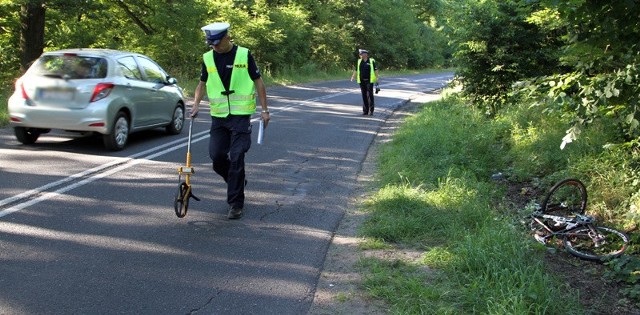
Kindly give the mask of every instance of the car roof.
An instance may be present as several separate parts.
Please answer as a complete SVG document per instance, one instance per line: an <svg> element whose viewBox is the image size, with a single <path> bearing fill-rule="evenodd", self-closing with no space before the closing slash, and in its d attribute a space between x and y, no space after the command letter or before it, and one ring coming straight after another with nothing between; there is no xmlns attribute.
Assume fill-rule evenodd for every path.
<svg viewBox="0 0 640 315"><path fill-rule="evenodd" d="M141 54L135 53L127 51L123 51L110 49L83 48L82 48L76 48L72 49L68 49L52 51L45 52L41 55L49 55L72 54L87 54L104 57L118 57L124 55L143 55Z"/></svg>

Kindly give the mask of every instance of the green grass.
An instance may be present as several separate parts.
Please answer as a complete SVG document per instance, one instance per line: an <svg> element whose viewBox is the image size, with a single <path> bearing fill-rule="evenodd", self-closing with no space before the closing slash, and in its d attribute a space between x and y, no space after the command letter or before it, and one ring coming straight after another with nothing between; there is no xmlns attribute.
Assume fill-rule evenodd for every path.
<svg viewBox="0 0 640 315"><path fill-rule="evenodd" d="M503 155L505 148L504 144L497 143L493 140L508 133L507 125L498 123L489 126L484 116L479 111L469 111L463 106L451 106L443 109L437 103L431 106L424 107L421 113L407 120L404 127L397 131L393 138L393 142L383 148L383 153L380 157L381 178L384 183L396 183L403 181L416 185L424 185L428 188L433 187L438 184L439 179L444 178L449 174L487 177L496 172L505 169L505 161ZM444 114L447 119L442 119Z"/></svg>
<svg viewBox="0 0 640 315"><path fill-rule="evenodd" d="M383 299L396 314L582 314L577 294L544 271L541 248L524 235L522 227L511 217L500 215L509 209L502 209L499 201L505 193L490 180L491 173L513 168L517 159L507 153L525 155L514 148L512 120L506 119L489 120L456 97L449 97L444 100L427 104L415 115L408 119L381 149L378 174L380 188L362 207L371 214L361 229L361 235L376 240L377 247L394 246L422 251L423 257L416 261L390 261L374 258L361 259L360 266L365 279L364 286L372 297Z"/></svg>
<svg viewBox="0 0 640 315"><path fill-rule="evenodd" d="M368 271L364 285L373 298L384 300L393 307L389 313L394 314L463 314L462 301L462 296L456 288L450 286L445 274L441 272L421 272L420 266L399 260L388 261L372 258L363 258L358 263L359 267ZM437 283L437 285L425 285L425 283Z"/></svg>

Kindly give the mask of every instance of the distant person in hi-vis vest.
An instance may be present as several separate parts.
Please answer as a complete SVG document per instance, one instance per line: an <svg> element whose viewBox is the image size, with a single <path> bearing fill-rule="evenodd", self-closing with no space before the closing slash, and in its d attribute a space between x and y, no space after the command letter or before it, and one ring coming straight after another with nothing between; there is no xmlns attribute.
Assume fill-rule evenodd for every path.
<svg viewBox="0 0 640 315"><path fill-rule="evenodd" d="M360 86L363 102L363 115L373 115L375 105L373 88L374 90L374 84L377 86L379 79L377 64L373 58L369 58L369 52L363 49L359 49L359 58L350 80L353 81L355 77Z"/></svg>
<svg viewBox="0 0 640 315"><path fill-rule="evenodd" d="M227 219L239 219L244 215L245 188L247 181L245 177L245 154L251 146L251 115L256 112L256 90L261 108L261 118L266 128L270 119L267 103L266 89L259 70L253 57L247 48L241 47L233 44L228 33L230 24L217 22L201 27L206 37L206 43L213 49L203 54L203 60L200 81L195 90L195 101L190 113L192 119L196 116L199 110L199 105L206 93L210 102L211 126L210 133L209 154L213 164L213 170L223 178L227 185L227 202L229 206L227 214Z"/></svg>

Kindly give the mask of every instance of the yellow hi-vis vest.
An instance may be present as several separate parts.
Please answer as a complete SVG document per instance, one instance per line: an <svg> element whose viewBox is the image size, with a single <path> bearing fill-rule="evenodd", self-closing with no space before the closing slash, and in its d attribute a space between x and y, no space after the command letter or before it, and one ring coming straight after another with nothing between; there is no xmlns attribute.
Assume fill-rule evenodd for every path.
<svg viewBox="0 0 640 315"><path fill-rule="evenodd" d="M374 69L374 64L375 60L373 58L369 58L370 60L370 81L371 83L375 83L377 82L377 78ZM358 59L357 66L357 83L359 83L361 82L360 75L360 65L362 61L362 59Z"/></svg>
<svg viewBox="0 0 640 315"><path fill-rule="evenodd" d="M230 114L237 115L250 115L255 113L256 109L255 84L249 76L248 67L248 49L243 47L238 47L236 53L229 87L229 91L226 91L217 70L213 57L213 51L209 51L203 55L204 62L208 73L208 79L206 83L207 94L210 102L210 112L211 116L222 118L226 117Z"/></svg>

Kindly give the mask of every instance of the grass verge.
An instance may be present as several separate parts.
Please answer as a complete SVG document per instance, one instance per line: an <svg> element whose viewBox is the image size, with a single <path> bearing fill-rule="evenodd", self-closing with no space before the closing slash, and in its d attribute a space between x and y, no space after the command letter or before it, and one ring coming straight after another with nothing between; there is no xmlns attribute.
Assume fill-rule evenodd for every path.
<svg viewBox="0 0 640 315"><path fill-rule="evenodd" d="M578 299L579 294L558 279L545 272L543 260L544 250L523 235L523 229L506 212L500 201L505 192L491 180L491 174L512 167L513 161L507 153L513 149L512 123L508 120L489 120L464 104L457 97L448 97L443 100L425 105L418 114L408 119L393 136L393 140L382 147L378 162L378 177L380 188L363 206L370 216L361 229L361 235L377 241L362 244L375 244L374 248L385 246L422 251L420 258L413 260L386 260L379 258L362 258L359 263L364 279L364 286L372 297L384 299L393 314L584 314Z"/></svg>

